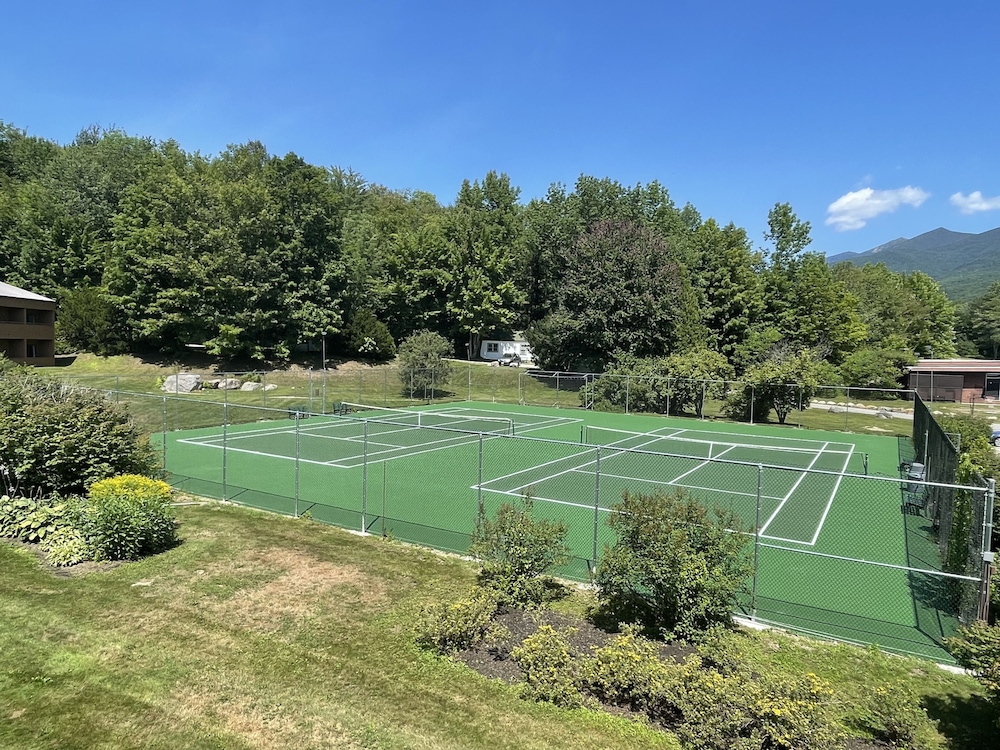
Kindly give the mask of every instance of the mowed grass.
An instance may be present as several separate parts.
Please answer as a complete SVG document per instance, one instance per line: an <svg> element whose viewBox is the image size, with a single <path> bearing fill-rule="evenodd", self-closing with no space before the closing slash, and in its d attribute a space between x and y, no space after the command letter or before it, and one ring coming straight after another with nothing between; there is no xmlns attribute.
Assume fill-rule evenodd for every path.
<svg viewBox="0 0 1000 750"><path fill-rule="evenodd" d="M236 748L677 748L673 736L643 724L591 710L566 710L520 700L517 688L483 678L462 665L421 651L414 644L415 625L424 605L461 596L475 579L471 563L376 537L363 538L307 520L290 519L217 503L178 508L182 544L167 553L139 562L56 575L24 548L0 543L0 748ZM979 688L970 678L948 673L929 663L891 657L877 662L878 675L861 649L772 634L765 637L776 662L797 672L814 671L849 696L876 682L904 683L915 689L956 750L987 747L991 718ZM561 604L565 612L585 612L590 596L580 592Z"/></svg>
<svg viewBox="0 0 1000 750"><path fill-rule="evenodd" d="M291 519L213 503L179 508L181 545L167 553L139 562L67 576L53 574L25 549L0 543L0 747L7 748L493 748L675 748L670 735L595 711L567 711L519 700L516 688L487 680L456 663L424 653L414 645L414 625L424 604L461 595L474 578L469 563L378 538L362 538L309 521Z"/></svg>

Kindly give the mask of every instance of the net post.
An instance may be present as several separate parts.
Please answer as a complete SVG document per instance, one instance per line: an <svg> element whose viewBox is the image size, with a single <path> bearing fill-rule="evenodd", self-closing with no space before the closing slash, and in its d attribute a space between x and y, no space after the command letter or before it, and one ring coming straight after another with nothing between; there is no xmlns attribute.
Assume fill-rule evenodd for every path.
<svg viewBox="0 0 1000 750"><path fill-rule="evenodd" d="M294 413L295 425L295 461L294 470L295 474L294 479L294 517L299 518L299 498L300 476L300 413L297 408Z"/></svg>
<svg viewBox="0 0 1000 750"><path fill-rule="evenodd" d="M863 456L864 475L867 476L869 475L869 454L866 452Z"/></svg>
<svg viewBox="0 0 1000 750"><path fill-rule="evenodd" d="M592 558L595 569L597 565L598 529L599 517L600 477L600 462L601 450L599 445L595 450L595 490L594 513L593 536Z"/></svg>
<svg viewBox="0 0 1000 750"><path fill-rule="evenodd" d="M363 458L362 491L361 532L364 533L367 531L366 517L367 507L367 489L368 467L369 422L366 419L363 424L364 433L363 434Z"/></svg>
<svg viewBox="0 0 1000 750"><path fill-rule="evenodd" d="M761 531L761 505L763 465L758 463L757 473L756 510L754 541L754 550L752 584L751 601L751 620L755 621L757 612L757 595L759 572L759 555Z"/></svg>

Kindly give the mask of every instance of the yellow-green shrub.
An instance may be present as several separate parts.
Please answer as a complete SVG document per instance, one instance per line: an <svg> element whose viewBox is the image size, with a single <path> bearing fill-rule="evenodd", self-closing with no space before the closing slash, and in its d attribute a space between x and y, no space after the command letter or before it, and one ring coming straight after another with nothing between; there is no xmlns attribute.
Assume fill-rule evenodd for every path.
<svg viewBox="0 0 1000 750"><path fill-rule="evenodd" d="M535 700L549 702L562 707L577 707L582 705L583 697L579 689L576 674L576 664L565 634L548 625L541 625L537 631L512 650L511 656L521 669L525 682L523 689L525 697Z"/></svg>
<svg viewBox="0 0 1000 750"><path fill-rule="evenodd" d="M464 649L488 639L499 628L493 620L498 608L498 597L493 591L477 590L472 596L453 602L437 604L424 610L418 625L417 643L441 654L453 653Z"/></svg>
<svg viewBox="0 0 1000 750"><path fill-rule="evenodd" d="M170 503L170 487L164 482L137 475L124 475L96 482L90 486L87 498L81 510L78 526L95 560L132 560L167 549L176 542L176 525Z"/></svg>

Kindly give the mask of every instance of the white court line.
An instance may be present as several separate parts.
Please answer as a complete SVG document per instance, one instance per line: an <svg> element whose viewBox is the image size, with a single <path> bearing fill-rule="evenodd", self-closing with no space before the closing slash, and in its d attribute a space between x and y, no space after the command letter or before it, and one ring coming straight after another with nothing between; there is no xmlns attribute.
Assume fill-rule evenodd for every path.
<svg viewBox="0 0 1000 750"><path fill-rule="evenodd" d="M766 529L774 519L807 475L809 468L810 470L823 453L822 449L812 460L806 470L801 473L799 477L771 515L757 533L763 536Z"/></svg>
<svg viewBox="0 0 1000 750"><path fill-rule="evenodd" d="M595 451L599 447L608 447L606 446L593 446L582 450L578 453L556 459L489 480L484 485L504 479L511 478L529 471L533 471L558 462L581 457L588 455ZM578 465L557 473L546 476L536 481L538 482L547 481L556 477L596 464L597 460L596 459ZM626 451L619 451L615 454L607 457L609 459L626 453ZM534 482L530 484L522 485L514 490L518 490L533 486ZM644 445L654 442L653 440L643 444Z"/></svg>
<svg viewBox="0 0 1000 750"><path fill-rule="evenodd" d="M594 504L586 504L552 498L533 496L532 500L536 502L545 502L589 510L594 510ZM494 489L472 485L469 489L474 490L480 489L484 492L522 498L522 494L514 490L502 490ZM598 505L598 511L613 512L614 509Z"/></svg>
<svg viewBox="0 0 1000 750"><path fill-rule="evenodd" d="M668 484L685 489L696 490L740 497L757 498L757 492L744 492L713 487L704 487L699 485L683 484L674 484L671 482L665 482L661 480L647 479L626 475L619 475L602 472L601 477L605 478L618 479L631 482L641 482L662 485ZM772 496L762 495L761 500L772 500L777 501L782 498ZM592 472L582 472L581 473L589 474Z"/></svg>
<svg viewBox="0 0 1000 750"><path fill-rule="evenodd" d="M418 450L405 446L394 446L388 443L379 443L391 448L378 453L391 453L393 447L398 451L404 451L402 455L378 459L369 463L377 463L447 449L472 442L470 438L477 437L477 433L465 433L444 438L438 441L421 443L421 447L439 443L444 443L435 447ZM255 455L294 461L295 456L238 448L228 445L228 435L226 444L219 444L214 441L202 441L205 439L181 439L176 442L220 450L228 450ZM364 452L324 462L299 458L302 462L339 468L356 468L360 463L344 463L364 458ZM363 442L364 436L323 436L310 435L310 437L317 437L351 443ZM388 434L419 429L414 426L382 434ZM483 435L484 439L493 439L501 436ZM259 436L260 432L253 432L253 436ZM280 431L268 434L281 434Z"/></svg>
<svg viewBox="0 0 1000 750"><path fill-rule="evenodd" d="M827 503L815 533L809 545L815 545L817 541L826 519L838 491L848 465L850 460L851 454L849 454L837 479L832 493Z"/></svg>
<svg viewBox="0 0 1000 750"><path fill-rule="evenodd" d="M678 481L693 473L699 469L711 464L713 459L705 459L703 462L677 477L669 482L667 484L674 485ZM725 450L720 454L712 458L719 458L730 450L734 450L737 446L732 446Z"/></svg>

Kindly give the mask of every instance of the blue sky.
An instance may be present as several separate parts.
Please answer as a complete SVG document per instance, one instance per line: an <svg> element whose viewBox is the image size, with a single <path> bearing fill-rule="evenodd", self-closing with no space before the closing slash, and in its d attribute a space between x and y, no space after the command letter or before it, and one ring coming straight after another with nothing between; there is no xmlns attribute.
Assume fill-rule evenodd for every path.
<svg viewBox="0 0 1000 750"><path fill-rule="evenodd" d="M1000 226L1000 4L993 2L762 2L451 2L196 2L133 2L16 3L3 11L4 64L0 69L0 120L64 144L89 124L120 128L133 135L175 140L186 150L215 155L230 145L258 139L275 155L293 151L314 165L350 167L368 180L396 189L426 190L449 205L464 179L481 179L489 169L507 173L525 201L542 196L553 181L571 186L581 173L632 184L660 181L679 205L690 202L707 218L744 227L759 247L770 207L785 201L813 227L813 249L825 252L862 251L900 236L912 237L941 226L957 231L980 232Z"/></svg>

